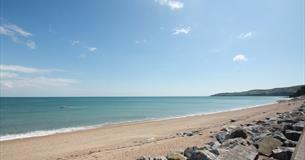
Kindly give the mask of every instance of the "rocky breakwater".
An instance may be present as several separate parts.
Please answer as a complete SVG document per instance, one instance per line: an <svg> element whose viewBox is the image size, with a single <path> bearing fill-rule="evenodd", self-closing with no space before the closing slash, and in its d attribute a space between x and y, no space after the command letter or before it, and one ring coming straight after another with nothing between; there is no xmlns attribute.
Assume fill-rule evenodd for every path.
<svg viewBox="0 0 305 160"><path fill-rule="evenodd" d="M174 152L170 153L166 156L155 157L145 156L141 156L136 160L290 160L291 156L304 129L305 121L305 104L297 110L290 112L279 113L274 117L263 120L256 121L251 123L239 126L232 126L227 128L223 128L221 131L214 135L215 140L201 146L194 146L186 148L183 152Z"/></svg>

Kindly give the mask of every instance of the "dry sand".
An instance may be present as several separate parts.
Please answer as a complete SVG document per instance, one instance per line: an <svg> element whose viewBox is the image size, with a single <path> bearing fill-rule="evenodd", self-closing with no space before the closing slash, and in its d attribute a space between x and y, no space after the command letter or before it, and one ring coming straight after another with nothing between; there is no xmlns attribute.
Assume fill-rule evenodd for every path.
<svg viewBox="0 0 305 160"><path fill-rule="evenodd" d="M80 160L84 159L89 160L128 160L134 159L142 155L152 155L150 156L164 155L171 151L177 151L187 147L196 145L201 146L206 142L210 141L213 135L223 127L233 125L237 126L243 124L273 116L278 112L290 111L301 105L304 101L300 100L293 102L283 102L275 104L246 109L218 113L207 115L196 116L156 121L150 121L134 123L128 123L104 126L99 128L82 131L72 132L40 137L36 137L16 140L4 141L0 142L0 159L3 160L53 160ZM180 137L175 134L184 131L197 131L200 133L193 136L187 137ZM237 122L230 122L231 119L235 119Z"/></svg>

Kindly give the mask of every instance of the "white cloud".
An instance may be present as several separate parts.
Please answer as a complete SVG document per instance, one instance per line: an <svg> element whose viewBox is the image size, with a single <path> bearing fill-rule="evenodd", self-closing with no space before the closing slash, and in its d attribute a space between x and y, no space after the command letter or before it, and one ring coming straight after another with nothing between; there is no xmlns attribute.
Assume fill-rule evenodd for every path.
<svg viewBox="0 0 305 160"><path fill-rule="evenodd" d="M88 47L88 49L90 52L94 52L98 49L95 47Z"/></svg>
<svg viewBox="0 0 305 160"><path fill-rule="evenodd" d="M0 33L1 35L5 35L10 36L14 34L13 32L3 26L0 26Z"/></svg>
<svg viewBox="0 0 305 160"><path fill-rule="evenodd" d="M54 78L48 77L41 76L37 77L24 77L11 79L7 79L1 80L0 85L1 83L1 87L10 88L30 87L62 87L70 85L76 83L77 81L72 79L60 78Z"/></svg>
<svg viewBox="0 0 305 160"><path fill-rule="evenodd" d="M182 9L184 7L184 3L181 2L177 0L155 0L155 2L156 2L163 6L168 6L171 10L175 10Z"/></svg>
<svg viewBox="0 0 305 160"><path fill-rule="evenodd" d="M56 77L47 77L43 75L44 73L54 71L60 71L58 70L44 69L27 67L18 65L0 65L0 79L1 77L0 86L1 88L6 89L18 88L27 87L58 87L67 86L73 84L77 82L76 80L64 78ZM41 75L36 75L39 74Z"/></svg>
<svg viewBox="0 0 305 160"><path fill-rule="evenodd" d="M173 33L173 35L185 34L189 34L191 31L191 27L183 27L179 28L176 28Z"/></svg>
<svg viewBox="0 0 305 160"><path fill-rule="evenodd" d="M28 36L32 36L32 33L26 31L20 27L17 26L12 24L8 24L1 26L3 27L11 33L13 34L17 34L21 36L28 37Z"/></svg>
<svg viewBox="0 0 305 160"><path fill-rule="evenodd" d="M36 47L36 43L32 40L27 39L31 36L32 36L32 33L26 31L20 27L12 24L2 24L0 27L0 35L3 35L9 37L13 42L18 43L19 43L23 44L32 49L35 49Z"/></svg>
<svg viewBox="0 0 305 160"><path fill-rule="evenodd" d="M15 72L26 73L37 73L50 72L55 70L49 69L44 69L36 68L26 67L18 65L0 65L0 69L1 73L3 71Z"/></svg>
<svg viewBox="0 0 305 160"><path fill-rule="evenodd" d="M18 75L15 73L4 72L0 72L0 79L12 78L16 78Z"/></svg>
<svg viewBox="0 0 305 160"><path fill-rule="evenodd" d="M253 37L254 33L255 32L250 32L252 31L249 32L241 33L238 38L241 39L248 39Z"/></svg>
<svg viewBox="0 0 305 160"><path fill-rule="evenodd" d="M234 56L233 61L236 62L243 62L248 61L248 59L245 55L241 54L237 54L239 55Z"/></svg>
<svg viewBox="0 0 305 160"><path fill-rule="evenodd" d="M73 41L72 41L71 45L73 45L73 46L78 44L81 43L77 40Z"/></svg>
<svg viewBox="0 0 305 160"><path fill-rule="evenodd" d="M36 43L33 41L32 40L28 40L26 43L26 44L29 48L34 49L36 48Z"/></svg>

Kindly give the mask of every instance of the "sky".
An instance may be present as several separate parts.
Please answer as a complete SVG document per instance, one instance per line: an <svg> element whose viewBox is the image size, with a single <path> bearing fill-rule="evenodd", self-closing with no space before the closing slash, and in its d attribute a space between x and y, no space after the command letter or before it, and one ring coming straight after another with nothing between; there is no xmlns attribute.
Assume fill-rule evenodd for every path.
<svg viewBox="0 0 305 160"><path fill-rule="evenodd" d="M258 0L254 1L236 0L123 0L113 0L109 1L95 0L29 0L25 1L15 0L0 0L0 42L0 79L0 96L204 96L220 92L239 91L251 89L280 87L305 84L304 34L304 17L305 5L303 0Z"/></svg>

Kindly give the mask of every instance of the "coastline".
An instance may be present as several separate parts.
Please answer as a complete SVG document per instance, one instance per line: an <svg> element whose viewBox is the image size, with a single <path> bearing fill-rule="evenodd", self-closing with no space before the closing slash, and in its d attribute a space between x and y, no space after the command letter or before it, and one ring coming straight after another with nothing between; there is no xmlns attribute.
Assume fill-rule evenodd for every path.
<svg viewBox="0 0 305 160"><path fill-rule="evenodd" d="M47 136L4 141L0 142L1 151L0 155L2 160L10 159L14 160L21 159L29 159L33 160L44 159L72 159L76 160L85 159L134 159L142 155L163 155L171 151L175 151L188 146L203 144L211 139L211 135L223 127L227 126L244 124L266 118L274 115L278 112L286 112L294 109L304 102L303 99L298 101L290 101L249 108L197 116L190 116L182 118L169 119L165 120L138 122L107 125L98 128L73 132L58 134ZM199 134L195 136L187 137L176 136L178 132L197 131ZM230 122L231 119L235 119L235 122Z"/></svg>
<svg viewBox="0 0 305 160"><path fill-rule="evenodd" d="M23 133L17 134L12 134L4 135L0 136L0 142L4 141L8 141L22 139L39 137L50 136L56 134L60 134L76 132L89 130L94 129L98 129L102 127L109 126L107 125L134 124L141 123L167 120L192 117L208 115L225 112L235 111L252 108L275 104L284 102L290 99L281 97L277 100L273 102L255 105L233 108L225 110L209 112L205 112L192 114L188 114L179 116L172 116L160 118L151 118L136 120L129 121L115 122L104 123L93 125L83 126L71 127L55 129L47 130L40 130Z"/></svg>

